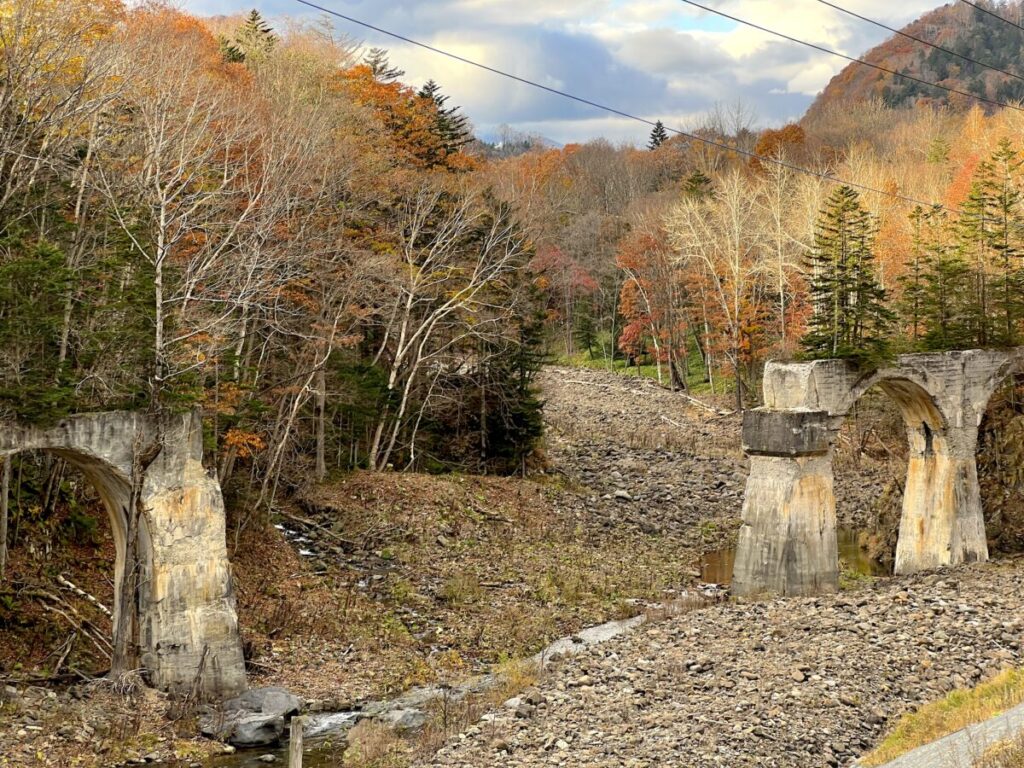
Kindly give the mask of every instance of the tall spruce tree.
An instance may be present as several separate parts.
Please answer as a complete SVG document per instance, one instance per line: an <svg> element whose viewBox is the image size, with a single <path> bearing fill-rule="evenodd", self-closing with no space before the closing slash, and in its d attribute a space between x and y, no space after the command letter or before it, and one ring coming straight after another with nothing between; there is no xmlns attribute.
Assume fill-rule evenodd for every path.
<svg viewBox="0 0 1024 768"><path fill-rule="evenodd" d="M907 274L900 279L903 291L899 307L904 326L910 331L916 348L931 351L967 348L972 345L970 327L966 318L971 288L971 270L951 245L950 227L946 212L939 205L927 211L918 205L910 215L913 231L913 249Z"/></svg>
<svg viewBox="0 0 1024 768"><path fill-rule="evenodd" d="M961 258L970 266L973 285L966 311L974 346L1008 346L1021 343L1021 323L1024 318L1024 274L1020 265L1024 257L1024 200L1019 189L1023 161L1008 139L1003 139L990 158L978 166L967 198L961 206L961 215L956 228L956 235Z"/></svg>
<svg viewBox="0 0 1024 768"><path fill-rule="evenodd" d="M888 337L895 316L885 305L885 293L875 275L873 245L877 227L875 219L861 204L856 190L844 185L832 192L819 216L808 266L810 277L810 299L814 310L801 345L809 358L846 358L865 365L886 358L889 348Z"/></svg>
<svg viewBox="0 0 1024 768"><path fill-rule="evenodd" d="M956 226L956 235L958 255L969 267L971 278L970 292L965 307L965 316L973 346L983 347L988 346L992 337L992 327L990 286L991 242L990 229L992 222L987 210L987 203L983 185L977 180L973 183L967 198L961 206L961 213Z"/></svg>
<svg viewBox="0 0 1024 768"><path fill-rule="evenodd" d="M372 48L366 55L363 62L370 68L374 78L381 82L386 83L397 80L405 75L405 71L394 67L390 64L389 57L387 50L382 48Z"/></svg>
<svg viewBox="0 0 1024 768"><path fill-rule="evenodd" d="M456 106L447 107L448 96L441 93L440 86L433 80L429 80L418 92L419 98L428 99L433 103L436 114L434 131L440 143L442 157L437 158L435 162L443 162L444 158L459 152L462 148L472 141L472 133L468 118L460 112L460 108Z"/></svg>
<svg viewBox="0 0 1024 768"><path fill-rule="evenodd" d="M922 320L925 331L921 345L924 350L935 351L970 348L974 345L971 325L968 316L972 286L972 275L970 267L959 255L955 249L942 244L936 244L931 249L924 278L924 291L922 301Z"/></svg>
<svg viewBox="0 0 1024 768"><path fill-rule="evenodd" d="M993 223L988 232L995 261L994 268L995 272L993 306L998 318L993 331L993 343L1011 347L1019 342L1019 327L1024 311L1021 294L1021 260L1024 255L1024 219L1021 193L1019 189L1020 169L1024 162L1008 140L1004 138L999 143L989 162L985 166L983 185L986 201Z"/></svg>
<svg viewBox="0 0 1024 768"><path fill-rule="evenodd" d="M906 273L898 279L903 288L898 307L901 317L913 343L916 345L924 335L924 300L926 292L925 275L928 264L928 258L925 231L929 214L918 204L909 215L912 228L912 248Z"/></svg>
<svg viewBox="0 0 1024 768"><path fill-rule="evenodd" d="M669 135L662 121L658 120L652 130L648 146L648 149L652 150L656 149L666 142L669 138Z"/></svg>
<svg viewBox="0 0 1024 768"><path fill-rule="evenodd" d="M258 11L253 8L242 25L236 32L233 43L221 40L221 52L227 61L243 61L249 64L257 64L271 54L277 42L277 37Z"/></svg>

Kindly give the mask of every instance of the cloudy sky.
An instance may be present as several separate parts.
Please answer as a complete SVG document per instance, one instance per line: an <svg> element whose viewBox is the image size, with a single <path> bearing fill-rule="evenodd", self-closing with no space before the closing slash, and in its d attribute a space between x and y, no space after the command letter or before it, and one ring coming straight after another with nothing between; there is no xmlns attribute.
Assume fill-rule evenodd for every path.
<svg viewBox="0 0 1024 768"><path fill-rule="evenodd" d="M745 27L674 0L315 0L322 6L511 73L681 129L693 127L717 104L744 103L762 125L776 125L799 116L845 61ZM407 71L406 81L417 86L432 77L471 118L481 136L492 136L503 123L563 143L603 136L615 141L643 143L650 129L476 69L336 19L336 29L370 46L388 47L393 63ZM885 38L889 33L812 0L700 0L701 4L856 57ZM180 0L186 9L199 15L234 14L255 7L271 21L288 16L312 19L322 15L292 0ZM897 28L941 3L937 0L835 0L837 4Z"/></svg>

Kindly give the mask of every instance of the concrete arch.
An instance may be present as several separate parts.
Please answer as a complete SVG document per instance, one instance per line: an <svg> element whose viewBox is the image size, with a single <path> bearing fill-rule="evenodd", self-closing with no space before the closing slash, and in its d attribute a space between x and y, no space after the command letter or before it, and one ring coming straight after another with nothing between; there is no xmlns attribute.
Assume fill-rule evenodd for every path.
<svg viewBox="0 0 1024 768"><path fill-rule="evenodd" d="M95 455L87 454L76 448L50 448L37 445L29 450L51 454L63 460L80 472L99 495L109 517L115 550L113 622L115 626L120 612L120 587L123 582L125 566L127 527L127 509L132 481L121 470ZM139 543L138 547L140 562L144 575L152 572L152 538L150 534L150 518L147 509L143 509L140 518Z"/></svg>
<svg viewBox="0 0 1024 768"><path fill-rule="evenodd" d="M224 508L219 485L202 467L202 423L198 412L167 417L158 421L140 414L116 412L83 415L66 419L49 428L0 423L0 456L33 449L53 453L79 469L98 491L111 517L116 552L115 587L121 586L124 570L127 510L130 496L133 446L140 437L145 442L160 434L163 449L146 473L141 495L139 629L143 666L156 686L176 692L189 691L202 669L201 686L212 697L234 695L247 687L225 536ZM115 616L122 607L115 604Z"/></svg>
<svg viewBox="0 0 1024 768"><path fill-rule="evenodd" d="M751 460L733 586L737 594L768 592L803 594L833 590L839 585L832 459L836 434L845 417L864 394L877 386L897 404L907 429L909 456L895 572L906 573L988 559L975 456L978 423L1005 367L1016 365L1008 352L972 351L900 356L894 365L864 374L845 361L829 360L790 364L769 364L765 376L765 407L744 414L743 448Z"/></svg>
<svg viewBox="0 0 1024 768"><path fill-rule="evenodd" d="M981 418L987 409L991 399L999 388L1009 381L1013 376L1024 374L1024 347L1003 352L1003 358L1000 363L986 380L983 387L983 402L979 401L976 405L979 427Z"/></svg>
<svg viewBox="0 0 1024 768"><path fill-rule="evenodd" d="M931 428L937 430L945 428L947 419L940 399L932 390L926 374L912 369L884 368L865 375L855 382L847 395L837 408L837 414L847 415L861 398L873 389L878 388L891 398L899 408L906 423L927 422Z"/></svg>

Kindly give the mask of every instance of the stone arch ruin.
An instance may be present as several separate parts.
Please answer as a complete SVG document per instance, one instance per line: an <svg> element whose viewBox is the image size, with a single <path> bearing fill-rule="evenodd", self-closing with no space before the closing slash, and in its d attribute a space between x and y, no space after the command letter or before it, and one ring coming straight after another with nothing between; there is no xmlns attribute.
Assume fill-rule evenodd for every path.
<svg viewBox="0 0 1024 768"><path fill-rule="evenodd" d="M777 593L787 595L811 594L838 589L838 559L832 460L836 435L845 417L868 390L877 387L894 401L902 414L909 442L908 468L894 572L902 574L989 559L975 458L979 425L994 391L1013 374L1024 369L1024 347L1012 350L977 350L900 356L891 366L865 373L841 359L767 365L764 381L764 406L744 414L743 448L750 461L733 581L734 595Z"/></svg>
<svg viewBox="0 0 1024 768"><path fill-rule="evenodd" d="M58 455L79 470L94 485L109 513L116 550L115 595L119 595L125 567L125 539L131 483L133 446L140 435L144 441L161 430L163 449L146 473L142 491L142 511L139 540L140 578L139 602L141 661L153 685L174 692L188 692L202 666L201 684L205 694L215 697L231 696L246 689L245 671L226 545L224 507L219 483L202 466L202 424L199 412L165 417L160 421L131 411L76 415L48 428L0 424L0 456L37 449ZM115 623L120 606L114 604Z"/></svg>

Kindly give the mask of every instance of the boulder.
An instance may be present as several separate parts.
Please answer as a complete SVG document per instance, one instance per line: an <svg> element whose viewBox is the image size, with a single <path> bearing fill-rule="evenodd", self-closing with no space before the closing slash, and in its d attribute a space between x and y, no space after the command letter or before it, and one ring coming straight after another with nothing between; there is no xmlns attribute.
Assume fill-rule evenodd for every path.
<svg viewBox="0 0 1024 768"><path fill-rule="evenodd" d="M220 712L210 712L202 719L200 724L203 734L226 742L237 747L260 747L278 743L284 732L287 721L302 710L303 700L280 687L266 687L249 690L237 697L224 701Z"/></svg>
<svg viewBox="0 0 1024 768"><path fill-rule="evenodd" d="M231 731L226 741L235 746L244 748L270 746L279 742L285 730L285 719L279 715L270 715L253 713L241 715L233 719Z"/></svg>
<svg viewBox="0 0 1024 768"><path fill-rule="evenodd" d="M302 710L303 700L280 687L264 687L251 689L237 697L224 701L223 708L225 712L249 712L280 716L286 718L296 715Z"/></svg>
<svg viewBox="0 0 1024 768"><path fill-rule="evenodd" d="M384 723L400 731L411 731L419 729L425 724L427 719L425 713L418 709L412 708L401 708L387 711L380 715L379 720Z"/></svg>

